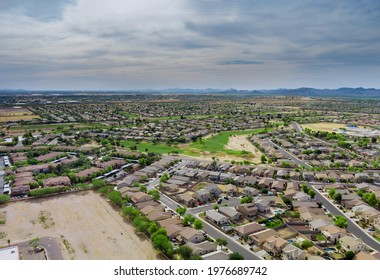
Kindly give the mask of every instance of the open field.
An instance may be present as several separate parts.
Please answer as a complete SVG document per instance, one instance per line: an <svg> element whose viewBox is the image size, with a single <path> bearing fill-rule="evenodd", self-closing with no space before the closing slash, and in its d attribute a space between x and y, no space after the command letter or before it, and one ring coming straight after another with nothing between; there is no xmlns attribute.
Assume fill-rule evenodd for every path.
<svg viewBox="0 0 380 280"><path fill-rule="evenodd" d="M229 137L229 139L227 145L225 145L225 149L239 151L246 151L251 153L255 160L254 159L255 164L260 162L260 158L262 154L252 143L248 140L246 135L240 135L238 136L233 136Z"/></svg>
<svg viewBox="0 0 380 280"><path fill-rule="evenodd" d="M4 108L0 109L0 122L5 122L24 121L28 121L34 119L39 118L39 116L30 111L26 108L18 107L14 107L12 108Z"/></svg>
<svg viewBox="0 0 380 280"><path fill-rule="evenodd" d="M145 142L138 142L131 140L123 141L121 142L124 147L129 148L132 146L136 146L138 151L143 152L147 151L152 152L165 154L170 153L176 153L190 156L195 158L210 159L213 157L217 157L222 160L227 161L233 160L237 161L248 160L254 162L259 161L259 153L256 149L245 137L249 135L263 132L265 129L254 129L254 130L222 132L211 136L207 136L195 142L188 144L183 144L176 146L171 146L162 143L156 144ZM229 140L232 135L237 143L233 144L229 144Z"/></svg>
<svg viewBox="0 0 380 280"><path fill-rule="evenodd" d="M21 201L0 206L0 212L6 211L6 225L0 225L0 230L3 234L0 240L0 246L6 246L9 238L12 244L30 240L36 237L54 237L58 239L65 259L101 259L157 259L159 255L153 248L150 241L141 236L136 235L133 226L124 221L120 214L103 198L97 192L90 191L81 193L62 195L50 198Z"/></svg>
<svg viewBox="0 0 380 280"><path fill-rule="evenodd" d="M346 124L338 123L320 122L321 123L316 123L304 124L300 125L305 129L306 128L308 128L314 131L321 131L334 132L336 128L337 129L344 128L346 127Z"/></svg>

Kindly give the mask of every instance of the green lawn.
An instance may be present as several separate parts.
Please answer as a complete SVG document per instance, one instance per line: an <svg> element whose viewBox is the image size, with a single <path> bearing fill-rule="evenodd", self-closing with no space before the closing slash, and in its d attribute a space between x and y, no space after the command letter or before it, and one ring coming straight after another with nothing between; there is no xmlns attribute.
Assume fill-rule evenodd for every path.
<svg viewBox="0 0 380 280"><path fill-rule="evenodd" d="M166 144L162 143L155 144L148 142L138 142L131 140L127 140L121 142L124 147L129 148L132 146L136 146L138 151L143 152L147 151L151 152L164 154L169 153L176 153L183 154L191 156L199 156L204 151L219 155L222 153L235 156L242 157L252 154L247 152L225 149L224 147L228 142L229 137L232 135L246 135L263 133L267 129L253 129L255 130L239 131L234 131L222 132L211 137L203 140L194 142L190 144L181 146L182 147L174 146L170 146Z"/></svg>
<svg viewBox="0 0 380 280"><path fill-rule="evenodd" d="M325 241L326 239L322 234L318 233L316 236L317 240L320 241Z"/></svg>
<svg viewBox="0 0 380 280"><path fill-rule="evenodd" d="M209 138L203 140L197 141L189 145L189 148L196 149L203 151L207 151L212 153L223 152L230 155L235 155L240 156L242 155L242 151L229 150L224 148L225 145L227 145L230 136L235 135L246 135L263 133L267 129L253 129L255 130L238 131L234 131L222 132Z"/></svg>

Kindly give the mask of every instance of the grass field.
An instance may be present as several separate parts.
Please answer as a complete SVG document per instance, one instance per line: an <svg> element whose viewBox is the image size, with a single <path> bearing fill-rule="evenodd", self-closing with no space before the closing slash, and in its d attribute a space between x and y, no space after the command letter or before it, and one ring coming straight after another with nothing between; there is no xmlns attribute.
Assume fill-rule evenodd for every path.
<svg viewBox="0 0 380 280"><path fill-rule="evenodd" d="M123 141L121 142L124 147L129 148L132 146L136 146L138 151L143 152L147 151L152 152L165 154L168 153L176 153L194 157L204 157L208 158L217 157L229 160L231 159L238 160L251 160L255 158L251 152L247 151L227 149L225 147L228 143L230 136L235 135L246 135L262 133L266 129L253 129L255 130L222 132L207 138L188 144L184 144L177 146L171 146L162 143L156 144L145 142L136 142L132 140Z"/></svg>
<svg viewBox="0 0 380 280"><path fill-rule="evenodd" d="M308 128L314 131L322 131L333 132L338 129L347 127L346 126L346 124L338 123L320 122L322 123L318 123L302 124L303 129Z"/></svg>

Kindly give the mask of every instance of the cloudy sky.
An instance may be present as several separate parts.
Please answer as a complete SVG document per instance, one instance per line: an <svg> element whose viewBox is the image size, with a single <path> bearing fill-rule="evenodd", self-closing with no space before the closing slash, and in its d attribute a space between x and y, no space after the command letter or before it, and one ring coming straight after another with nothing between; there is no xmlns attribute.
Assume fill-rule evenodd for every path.
<svg viewBox="0 0 380 280"><path fill-rule="evenodd" d="M380 87L380 0L347 0L343 1L321 0L273 0L269 1L245 0L51 0L0 0L0 88L49 89L113 89L170 88L174 87L259 89L309 87L326 88L349 87Z"/></svg>

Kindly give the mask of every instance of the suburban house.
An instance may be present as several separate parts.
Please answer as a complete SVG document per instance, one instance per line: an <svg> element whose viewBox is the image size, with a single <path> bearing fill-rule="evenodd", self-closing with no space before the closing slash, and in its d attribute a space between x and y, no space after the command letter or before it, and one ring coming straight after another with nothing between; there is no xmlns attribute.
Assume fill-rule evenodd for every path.
<svg viewBox="0 0 380 280"><path fill-rule="evenodd" d="M283 192L286 188L286 183L282 181L274 181L272 184L271 189L277 192Z"/></svg>
<svg viewBox="0 0 380 280"><path fill-rule="evenodd" d="M199 243L205 240L205 238L204 234L197 230L191 227L186 227L178 234L180 235L176 238L186 243L189 242L195 243Z"/></svg>
<svg viewBox="0 0 380 280"><path fill-rule="evenodd" d="M58 176L60 177L56 177L44 179L42 180L43 184L44 187L48 187L63 186L71 186L71 182L69 178L70 177L64 176Z"/></svg>
<svg viewBox="0 0 380 280"><path fill-rule="evenodd" d="M361 240L353 238L354 237L349 236L345 236L340 239L340 242L344 251L351 251L355 253L357 253L366 249L366 247L364 243Z"/></svg>
<svg viewBox="0 0 380 280"><path fill-rule="evenodd" d="M328 240L332 242L337 243L340 239L341 238L347 235L347 231L334 225L329 225L322 229L322 233L326 238Z"/></svg>
<svg viewBox="0 0 380 280"><path fill-rule="evenodd" d="M150 214L150 213L155 211L158 212L164 212L165 210L165 206L161 204L157 206L152 206L150 205L145 207L140 210L141 213L146 216L146 215Z"/></svg>
<svg viewBox="0 0 380 280"><path fill-rule="evenodd" d="M221 214L215 210L210 210L206 211L206 219L218 225L226 225L230 223L229 219L225 216Z"/></svg>
<svg viewBox="0 0 380 280"><path fill-rule="evenodd" d="M151 211L147 216L147 218L151 221L158 221L167 219L172 217L172 214L168 212L156 211Z"/></svg>
<svg viewBox="0 0 380 280"><path fill-rule="evenodd" d="M277 231L276 231L273 229L265 229L265 230L251 234L248 236L250 241L254 243L255 245L260 246L265 243L267 239L272 236L277 235Z"/></svg>
<svg viewBox="0 0 380 280"><path fill-rule="evenodd" d="M353 260L379 260L376 257L368 253L361 251L360 252L356 254Z"/></svg>
<svg viewBox="0 0 380 280"><path fill-rule="evenodd" d="M199 190L195 192L194 191L193 197L197 199L199 201L203 203L205 203L211 200L211 196L209 191L205 189L201 189Z"/></svg>
<svg viewBox="0 0 380 280"><path fill-rule="evenodd" d="M250 204L245 204L237 206L236 205L236 210L242 214L245 217L250 219L256 217L258 210L258 209L255 203L248 203Z"/></svg>
<svg viewBox="0 0 380 280"><path fill-rule="evenodd" d="M196 204L196 199L190 196L189 194L185 193L183 194L179 194L177 195L178 199L179 202L187 206L188 207L194 207Z"/></svg>
<svg viewBox="0 0 380 280"><path fill-rule="evenodd" d="M306 258L306 254L304 251L297 247L292 244L289 244L285 246L282 251L282 259L287 260L303 260Z"/></svg>
<svg viewBox="0 0 380 280"><path fill-rule="evenodd" d="M232 184L227 184L229 185L224 186L225 192L227 195L232 196L237 196L238 194L237 188L236 186Z"/></svg>
<svg viewBox="0 0 380 280"><path fill-rule="evenodd" d="M297 192L293 197L294 200L302 202L311 201L311 197L307 194L303 192Z"/></svg>
<svg viewBox="0 0 380 280"><path fill-rule="evenodd" d="M266 229L267 228L255 222L251 222L253 223L246 224L235 228L236 233L241 237L246 236L262 231Z"/></svg>
<svg viewBox="0 0 380 280"><path fill-rule="evenodd" d="M242 215L241 213L237 211L232 207L220 207L219 209L219 213L220 213L227 217L228 218L233 221L236 221L240 219Z"/></svg>
<svg viewBox="0 0 380 280"><path fill-rule="evenodd" d="M204 241L200 243L195 243L189 242L185 244L191 248L192 248L193 252L193 254L200 255L204 255L213 252L217 250L217 246L216 243L208 241Z"/></svg>
<svg viewBox="0 0 380 280"><path fill-rule="evenodd" d="M329 221L327 221L323 219L318 219L310 222L309 225L310 229L311 229L315 231L320 231L325 227L333 224Z"/></svg>
<svg viewBox="0 0 380 280"><path fill-rule="evenodd" d="M211 196L218 197L220 196L221 192L220 188L216 185L214 184L210 184L206 186L205 185L204 190L208 191Z"/></svg>
<svg viewBox="0 0 380 280"><path fill-rule="evenodd" d="M264 250L270 254L272 256L277 256L281 255L283 248L285 248L289 243L289 242L280 237L279 238L276 234L275 236L272 236L267 239L263 246Z"/></svg>
<svg viewBox="0 0 380 280"><path fill-rule="evenodd" d="M246 196L250 196L252 197L257 195L261 192L258 189L251 187L248 186L243 189L243 194Z"/></svg>
<svg viewBox="0 0 380 280"><path fill-rule="evenodd" d="M134 204L149 201L154 199L149 195L145 193L141 192L137 192L135 193L131 193L129 194L129 198Z"/></svg>
<svg viewBox="0 0 380 280"><path fill-rule="evenodd" d="M307 181L313 181L314 179L314 173L312 172L307 171L303 173L303 178Z"/></svg>

